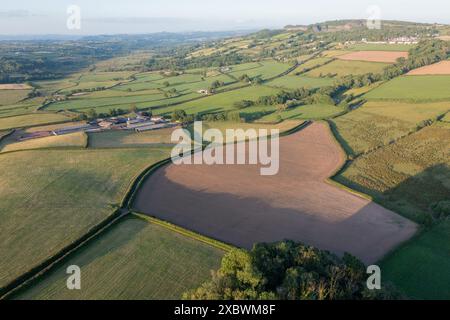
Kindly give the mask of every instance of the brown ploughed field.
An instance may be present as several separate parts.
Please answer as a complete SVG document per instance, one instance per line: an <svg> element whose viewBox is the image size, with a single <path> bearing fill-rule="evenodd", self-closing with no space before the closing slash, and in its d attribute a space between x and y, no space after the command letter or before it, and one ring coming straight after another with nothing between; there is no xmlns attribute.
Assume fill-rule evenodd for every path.
<svg viewBox="0 0 450 320"><path fill-rule="evenodd" d="M394 63L397 59L402 57L407 59L408 55L408 52L402 52L380 51L359 51L357 52L353 52L346 54L337 56L338 59L343 60L349 60L362 61L375 62Z"/></svg>
<svg viewBox="0 0 450 320"><path fill-rule="evenodd" d="M442 61L431 65L425 66L411 71L406 75L450 75L450 61L446 60L447 61Z"/></svg>
<svg viewBox="0 0 450 320"><path fill-rule="evenodd" d="M332 137L326 124L322 123L314 123L299 132L280 139L280 169L278 174L273 176L260 176L260 165L168 165L158 170L146 180L139 192L134 205L134 209L210 237L241 247L250 248L257 242L272 242L287 239L295 240L340 254L348 252L360 258L366 263L375 262L393 248L413 235L418 227L414 223L374 203L325 182L344 162L343 153Z"/></svg>

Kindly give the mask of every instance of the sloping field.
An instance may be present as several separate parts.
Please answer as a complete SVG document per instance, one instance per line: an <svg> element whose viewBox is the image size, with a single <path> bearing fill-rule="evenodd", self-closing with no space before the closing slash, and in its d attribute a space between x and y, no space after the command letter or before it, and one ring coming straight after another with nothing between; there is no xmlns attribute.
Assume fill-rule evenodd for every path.
<svg viewBox="0 0 450 320"><path fill-rule="evenodd" d="M112 227L99 238L80 250L67 261L36 284L15 296L14 299L96 299L180 299L183 292L197 287L210 278L210 270L216 270L219 266L223 252L210 246L183 236L137 218L130 217ZM67 290L66 283L67 278L66 269L69 265L78 265L82 270L82 290Z"/></svg>
<svg viewBox="0 0 450 320"><path fill-rule="evenodd" d="M415 45L403 44L380 44L360 43L358 44L354 44L347 47L346 49L354 51L408 51L414 47L415 47Z"/></svg>
<svg viewBox="0 0 450 320"><path fill-rule="evenodd" d="M418 237L407 243L384 259L381 265L385 279L394 283L397 287L405 292L408 297L419 299L450 299L450 257L450 220L447 220L427 231Z"/></svg>
<svg viewBox="0 0 450 320"><path fill-rule="evenodd" d="M138 211L152 215L213 238L239 246L249 248L256 242L269 242L287 239L296 240L338 253L349 252L360 258L367 263L376 261L394 247L414 234L417 225L376 204L324 182L344 161L343 153L332 137L326 125L322 123L316 123L297 133L280 139L280 172L273 176L261 176L258 165L169 165L159 170L146 181L138 194L134 207Z"/></svg>
<svg viewBox="0 0 450 320"><path fill-rule="evenodd" d="M407 75L450 75L450 60L445 60L447 61L443 61L430 65L416 69L410 71Z"/></svg>
<svg viewBox="0 0 450 320"><path fill-rule="evenodd" d="M390 63L394 63L397 59L402 58L408 58L408 52L394 51L359 51L357 52L353 52L338 56L337 58L341 60L360 61L379 62Z"/></svg>
<svg viewBox="0 0 450 320"><path fill-rule="evenodd" d="M396 78L383 84L370 92L364 96L370 100L399 100L417 102L426 102L436 100L450 100L450 76L440 75L429 76L424 75L422 76L404 76Z"/></svg>
<svg viewBox="0 0 450 320"><path fill-rule="evenodd" d="M382 72L383 70L389 64L379 62L353 61L336 60L332 62L318 68L312 70L306 73L307 76L316 77L325 76L329 74L338 76L340 77L350 75L357 75L371 73L377 74Z"/></svg>
<svg viewBox="0 0 450 320"><path fill-rule="evenodd" d="M37 150L0 154L0 288L50 257L86 233L94 226L108 218L122 200L132 180L148 166L168 156L170 148L145 148L141 149L89 150Z"/></svg>
<svg viewBox="0 0 450 320"><path fill-rule="evenodd" d="M58 136L51 136L42 138L23 141L9 144L2 148L0 143L0 148L1 152L15 151L20 150L27 150L45 148L77 147L82 148L87 145L87 135L82 132L77 132L75 133Z"/></svg>
<svg viewBox="0 0 450 320"><path fill-rule="evenodd" d="M425 128L396 142L356 159L346 170L338 175L335 179L352 188L369 194L388 207L415 221L426 222L430 212L430 206L436 202L450 199L450 125L442 123Z"/></svg>
<svg viewBox="0 0 450 320"><path fill-rule="evenodd" d="M25 127L32 126L47 124L61 122L69 121L71 119L66 116L61 114L51 113L32 113L34 114L18 115L20 116L0 118L0 130Z"/></svg>
<svg viewBox="0 0 450 320"><path fill-rule="evenodd" d="M156 144L171 144L171 135L174 129L171 128L136 133L133 131L116 131L114 130L95 133L89 133L89 148L101 148L124 147L146 147Z"/></svg>
<svg viewBox="0 0 450 320"><path fill-rule="evenodd" d="M389 143L416 130L418 126L425 121L434 119L450 110L450 105L446 102L424 103L410 103L375 101L370 101L358 109L337 118L332 121L337 129L338 133L345 141L347 153L354 155L369 151L375 148Z"/></svg>
<svg viewBox="0 0 450 320"><path fill-rule="evenodd" d="M0 90L0 105L8 105L17 103L22 100L26 98L29 92L30 94L31 90L27 89L23 90L24 89L11 89L5 90L7 89L3 90Z"/></svg>
<svg viewBox="0 0 450 320"><path fill-rule="evenodd" d="M296 89L304 87L305 88L316 88L333 85L334 80L329 78L318 78L290 75L275 79L267 84L268 86L279 87L287 89Z"/></svg>

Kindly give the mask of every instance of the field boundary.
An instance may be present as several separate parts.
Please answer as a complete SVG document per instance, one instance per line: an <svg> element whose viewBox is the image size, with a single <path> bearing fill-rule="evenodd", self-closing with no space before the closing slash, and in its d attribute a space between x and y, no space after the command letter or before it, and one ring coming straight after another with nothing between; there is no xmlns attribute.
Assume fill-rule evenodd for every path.
<svg viewBox="0 0 450 320"><path fill-rule="evenodd" d="M177 233L197 241L204 243L221 250L228 252L238 247L236 247L221 241L208 237L196 232L187 229L174 224L167 221L162 220L150 215L136 212L133 211L131 214L150 223L155 224L173 232Z"/></svg>
<svg viewBox="0 0 450 320"><path fill-rule="evenodd" d="M125 216L130 212L119 209L116 209L110 216L98 224L94 226L85 234L67 246L61 249L59 252L45 260L9 283L0 288L0 300L6 300L20 290L24 289L36 281L62 262L74 252L88 244L92 240L96 238Z"/></svg>

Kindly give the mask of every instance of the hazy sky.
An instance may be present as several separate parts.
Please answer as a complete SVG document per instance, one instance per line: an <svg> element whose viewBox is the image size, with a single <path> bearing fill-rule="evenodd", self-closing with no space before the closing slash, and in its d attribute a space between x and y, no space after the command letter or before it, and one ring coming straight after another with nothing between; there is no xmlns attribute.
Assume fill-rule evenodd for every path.
<svg viewBox="0 0 450 320"><path fill-rule="evenodd" d="M321 21L348 18L368 18L367 8L374 5L379 6L382 19L390 19L426 22L450 23L450 1L446 0L279 0L117 0L1 0L0 11L0 34L104 34L127 33L146 33L164 31L207 31L249 29L268 27L281 27L287 24L308 24ZM67 29L66 22L68 17L67 10L68 5L77 5L81 10L81 29Z"/></svg>

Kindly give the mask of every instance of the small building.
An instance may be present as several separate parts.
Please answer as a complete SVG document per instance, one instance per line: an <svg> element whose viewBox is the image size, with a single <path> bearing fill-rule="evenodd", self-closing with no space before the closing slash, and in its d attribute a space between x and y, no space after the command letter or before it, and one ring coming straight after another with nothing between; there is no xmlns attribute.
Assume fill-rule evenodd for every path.
<svg viewBox="0 0 450 320"><path fill-rule="evenodd" d="M200 89L202 90L198 90L197 93L201 94L205 94L205 95L209 94L209 90L207 89Z"/></svg>
<svg viewBox="0 0 450 320"><path fill-rule="evenodd" d="M62 135L76 132L85 131L96 128L97 127L89 124L81 124L83 125L79 125L69 126L53 130L52 133L54 135Z"/></svg>
<svg viewBox="0 0 450 320"><path fill-rule="evenodd" d="M141 132L155 130L166 128L174 127L178 125L177 124L169 123L160 123L158 124L153 124L144 126L136 127L134 130L137 132Z"/></svg>

